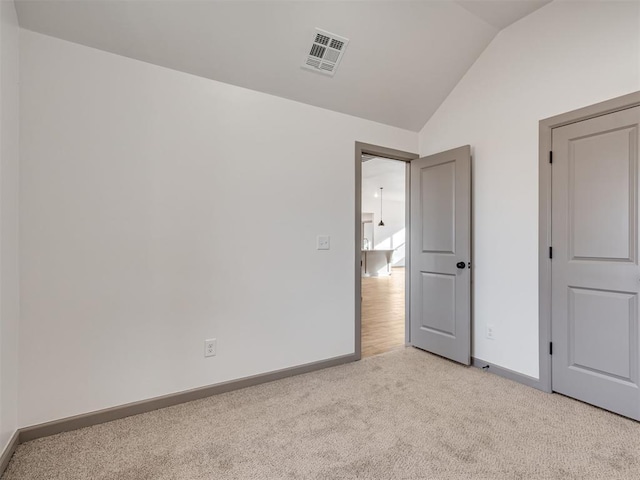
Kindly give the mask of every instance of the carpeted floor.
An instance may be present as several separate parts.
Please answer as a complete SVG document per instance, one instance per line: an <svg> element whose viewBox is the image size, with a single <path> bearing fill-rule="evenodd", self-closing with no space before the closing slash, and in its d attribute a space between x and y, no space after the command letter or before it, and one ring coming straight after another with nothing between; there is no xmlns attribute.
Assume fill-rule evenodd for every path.
<svg viewBox="0 0 640 480"><path fill-rule="evenodd" d="M640 424L564 397L546 394L474 368L464 367L409 347L355 363L262 385L23 444L17 450L3 479L7 480L108 479L129 480L280 479L640 479Z"/></svg>

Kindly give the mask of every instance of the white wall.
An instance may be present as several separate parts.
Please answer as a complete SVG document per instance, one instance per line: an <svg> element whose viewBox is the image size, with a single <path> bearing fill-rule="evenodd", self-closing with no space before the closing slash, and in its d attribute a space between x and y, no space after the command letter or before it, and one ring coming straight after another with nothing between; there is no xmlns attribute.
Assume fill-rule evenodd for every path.
<svg viewBox="0 0 640 480"><path fill-rule="evenodd" d="M21 245L20 426L24 426L147 398L352 353L354 348L354 141L361 141L409 151L417 151L417 134L140 62L23 30L21 40ZM204 339L218 338L218 355L213 358L203 358ZM331 234L331 251L316 251L316 235Z"/></svg>
<svg viewBox="0 0 640 480"><path fill-rule="evenodd" d="M19 318L18 241L18 199L19 89L19 55L18 44L19 32L16 13L13 1L0 1L0 452L4 449L17 428L18 416L18 322Z"/></svg>
<svg viewBox="0 0 640 480"><path fill-rule="evenodd" d="M420 154L424 155L466 144L472 144L474 204L474 273L475 325L473 343L473 356L534 377L538 377L538 123L541 119L635 91L640 89L640 4L635 2L561 2L555 1L502 31L480 57L420 133ZM495 340L485 339L487 323L495 326Z"/></svg>

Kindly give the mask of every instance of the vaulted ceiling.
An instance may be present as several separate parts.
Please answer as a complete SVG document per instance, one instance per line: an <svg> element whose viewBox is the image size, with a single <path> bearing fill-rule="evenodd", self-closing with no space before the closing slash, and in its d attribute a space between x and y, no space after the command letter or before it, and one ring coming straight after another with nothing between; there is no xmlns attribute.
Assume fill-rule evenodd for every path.
<svg viewBox="0 0 640 480"><path fill-rule="evenodd" d="M17 0L17 8L20 24L24 28L95 48L208 78L414 131L420 130L468 69L501 29L546 4L551 0L502 0L454 1L450 0L394 1L315 1L109 0ZM300 68L308 53L315 26L351 40L335 76L329 77Z"/></svg>

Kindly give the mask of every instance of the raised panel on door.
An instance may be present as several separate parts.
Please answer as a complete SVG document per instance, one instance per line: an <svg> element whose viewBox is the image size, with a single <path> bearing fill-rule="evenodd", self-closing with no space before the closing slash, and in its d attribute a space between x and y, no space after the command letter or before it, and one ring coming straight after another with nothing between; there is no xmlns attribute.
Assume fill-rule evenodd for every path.
<svg viewBox="0 0 640 480"><path fill-rule="evenodd" d="M470 261L470 219L471 189L470 147L466 146L431 156L411 161L411 203L410 207L411 235L411 290L410 299L411 321L411 344L417 347L465 364L470 363L470 275L468 265Z"/></svg>
<svg viewBox="0 0 640 480"><path fill-rule="evenodd" d="M617 130L602 132L570 140L568 144L570 206L569 239L572 259L609 260L633 261L635 250L635 188L631 179L635 178L634 172L636 167L633 158L630 139L634 136L635 127L626 127Z"/></svg>
<svg viewBox="0 0 640 480"><path fill-rule="evenodd" d="M640 107L636 107L554 129L552 141L554 160L552 168L552 242L554 255L552 261L552 339L554 348L552 360L552 390L636 419L640 419L638 296L640 284L640 270L638 262L638 166Z"/></svg>
<svg viewBox="0 0 640 480"><path fill-rule="evenodd" d="M455 290L455 275L426 272L421 272L421 288L422 296L420 317L421 321L421 329L441 335L445 335L454 338L456 334L455 315L456 311L455 306L456 291Z"/></svg>
<svg viewBox="0 0 640 480"><path fill-rule="evenodd" d="M569 335L568 363L570 368L612 377L637 384L637 366L633 360L633 352L637 352L637 294L570 287L568 323Z"/></svg>
<svg viewBox="0 0 640 480"><path fill-rule="evenodd" d="M420 170L421 179L420 183L421 189L422 221L422 252L455 254L455 161L451 161L440 164L426 166Z"/></svg>

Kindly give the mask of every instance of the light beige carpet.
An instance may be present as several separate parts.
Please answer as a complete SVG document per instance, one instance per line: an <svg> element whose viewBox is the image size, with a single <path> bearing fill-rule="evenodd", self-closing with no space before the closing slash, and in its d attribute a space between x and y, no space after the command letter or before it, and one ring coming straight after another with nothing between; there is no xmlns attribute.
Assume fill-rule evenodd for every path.
<svg viewBox="0 0 640 480"><path fill-rule="evenodd" d="M640 424L562 396L546 394L477 369L464 367L409 347L363 361L242 390L101 425L33 441L19 446L3 479L7 480L142 479L156 480L241 479L640 479Z"/></svg>

